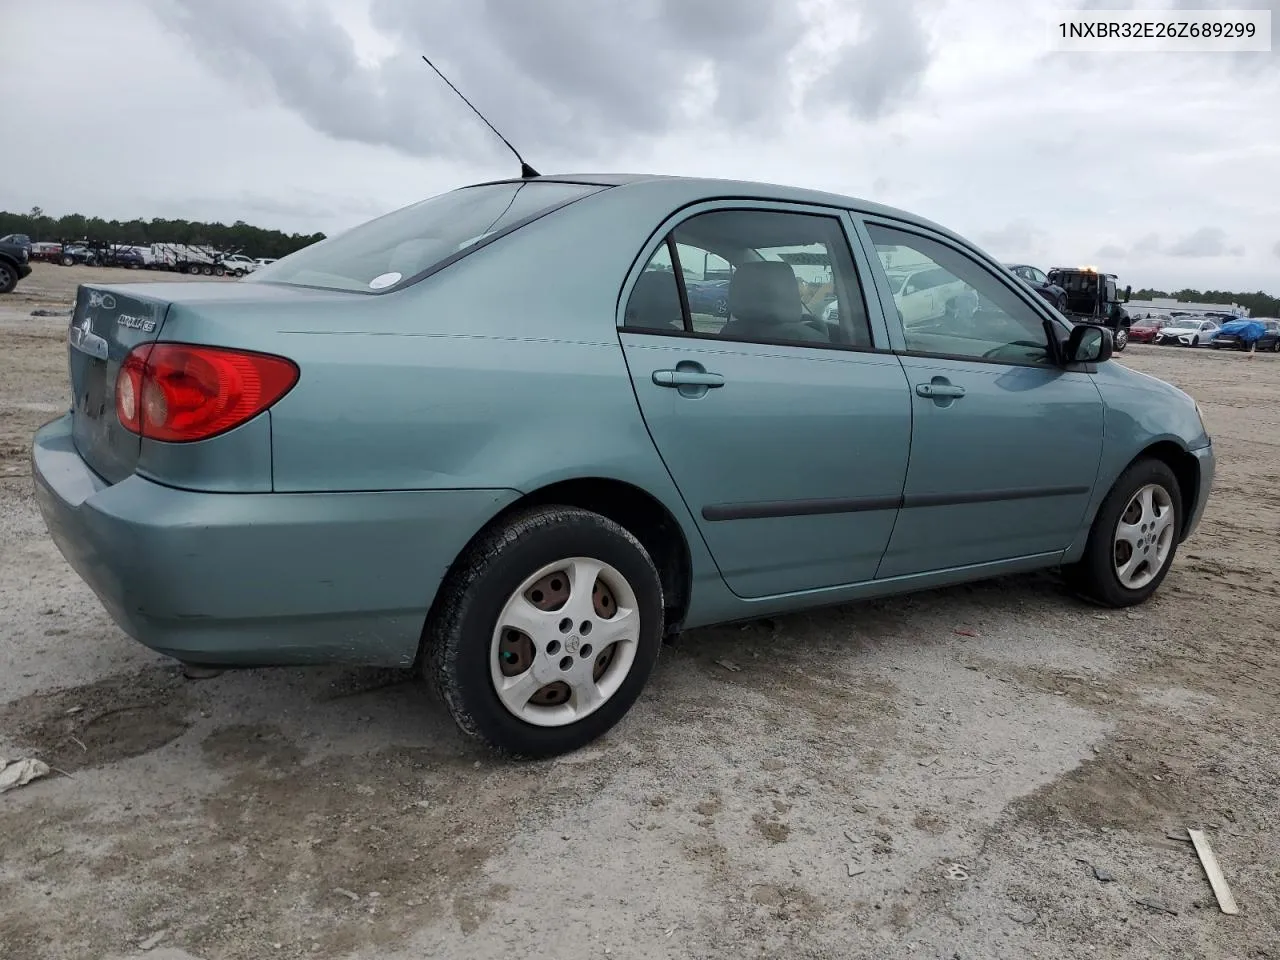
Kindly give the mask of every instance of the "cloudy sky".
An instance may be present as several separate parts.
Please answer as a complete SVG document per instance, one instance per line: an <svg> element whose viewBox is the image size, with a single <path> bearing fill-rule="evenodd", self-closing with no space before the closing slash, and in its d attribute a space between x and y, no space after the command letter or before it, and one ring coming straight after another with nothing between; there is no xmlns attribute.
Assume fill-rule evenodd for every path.
<svg viewBox="0 0 1280 960"><path fill-rule="evenodd" d="M516 174L515 163L417 57L427 52L543 173L612 169L787 182L878 200L930 217L972 238L999 257L1041 265L1097 263L1137 286L1280 290L1280 54L1050 53L1046 26L1067 6L1119 9L1136 5L1117 0L518 0L0 0L0 88L6 96L0 209L82 213L113 218L164 216L249 222L289 230L331 232L462 183ZM1139 8L1271 8L1280 34L1280 0L1146 0Z"/></svg>

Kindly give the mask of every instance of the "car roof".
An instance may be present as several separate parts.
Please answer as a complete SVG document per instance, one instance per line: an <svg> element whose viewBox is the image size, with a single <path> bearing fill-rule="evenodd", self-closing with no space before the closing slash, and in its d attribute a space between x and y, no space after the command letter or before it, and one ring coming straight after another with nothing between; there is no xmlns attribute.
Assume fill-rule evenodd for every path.
<svg viewBox="0 0 1280 960"><path fill-rule="evenodd" d="M941 225L909 212L856 197L813 189L754 181L653 174L568 173L542 176L528 179L545 182L576 183L614 188L643 189L649 187L665 187L686 195L683 203L720 199L775 200L854 210L864 214L878 216L924 227L971 246L971 242ZM479 186L492 184L529 182L519 177L468 185Z"/></svg>

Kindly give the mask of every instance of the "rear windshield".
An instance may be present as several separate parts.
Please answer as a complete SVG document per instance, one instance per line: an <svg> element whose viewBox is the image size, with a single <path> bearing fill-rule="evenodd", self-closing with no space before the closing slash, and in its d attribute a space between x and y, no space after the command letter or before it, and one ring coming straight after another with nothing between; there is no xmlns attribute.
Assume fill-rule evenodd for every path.
<svg viewBox="0 0 1280 960"><path fill-rule="evenodd" d="M305 248L254 272L244 282L266 282L370 293L387 292L410 283L434 267L497 234L508 231L555 208L604 188L600 186L542 181L499 183L463 188L408 206Z"/></svg>

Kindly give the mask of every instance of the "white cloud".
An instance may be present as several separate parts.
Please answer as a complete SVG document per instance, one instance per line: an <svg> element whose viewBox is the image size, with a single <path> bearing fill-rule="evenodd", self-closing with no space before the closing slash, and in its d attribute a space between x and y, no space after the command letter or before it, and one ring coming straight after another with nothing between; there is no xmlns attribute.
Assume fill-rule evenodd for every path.
<svg viewBox="0 0 1280 960"><path fill-rule="evenodd" d="M5 176L0 179L0 207L123 217L160 215L256 222L288 230L331 231L458 184L514 174L512 158L416 58L427 51L540 170L646 170L783 182L822 188L904 207L966 234L1003 259L1053 265L1098 262L1137 286L1277 289L1276 238L1280 196L1274 185L1280 130L1264 121L1280 102L1277 56L1048 55L1045 23L1062 4L1047 0L800 0L793 6L762 0L733 5L710 0L645 0L605 12L588 0L439 0L224 0L216 17L194 0L63 0L7 7L0 88L7 91ZM121 50L138 51L144 68L121 70Z"/></svg>

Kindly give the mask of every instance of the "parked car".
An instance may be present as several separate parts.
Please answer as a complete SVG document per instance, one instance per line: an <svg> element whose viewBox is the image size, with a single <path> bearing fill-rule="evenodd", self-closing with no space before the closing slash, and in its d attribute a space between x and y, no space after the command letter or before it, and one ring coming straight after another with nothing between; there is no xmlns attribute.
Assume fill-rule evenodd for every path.
<svg viewBox="0 0 1280 960"><path fill-rule="evenodd" d="M142 269L145 265L145 261L141 251L130 246L115 246L106 248L98 257L100 265L133 269Z"/></svg>
<svg viewBox="0 0 1280 960"><path fill-rule="evenodd" d="M670 177L577 176L496 182L458 189L315 244L235 283L81 285L69 326L70 410L37 431L31 452L37 502L56 545L129 635L185 663L219 666L337 663L410 667L431 677L462 731L517 756L551 755L582 746L613 726L637 700L663 644L689 628L1057 566L1077 591L1104 605L1123 608L1149 599L1201 518L1214 476L1214 448L1190 395L1110 361L1112 332L1101 325L1071 325L997 262L958 236L919 217L836 195L768 185ZM681 251L722 256L733 266L727 318L697 328L679 289ZM842 305L834 328L803 310L795 271L780 251L823 251ZM973 314L929 307L930 324L904 322L920 289L977 291ZM944 276L892 286L885 267L907 251Z"/></svg>
<svg viewBox="0 0 1280 960"><path fill-rule="evenodd" d="M0 239L0 295L12 292L19 281L31 273L31 267L29 261L29 246Z"/></svg>
<svg viewBox="0 0 1280 960"><path fill-rule="evenodd" d="M1212 341L1219 328L1217 322L1196 316L1177 318L1157 332L1154 341L1157 345L1177 345L1195 347Z"/></svg>
<svg viewBox="0 0 1280 960"><path fill-rule="evenodd" d="M1067 307L1067 293L1063 288L1052 282L1044 272L1032 266L1023 264L1009 264L1008 269L1025 281L1060 312L1065 312Z"/></svg>
<svg viewBox="0 0 1280 960"><path fill-rule="evenodd" d="M33 244L29 235L17 233L14 233L0 237L0 244L16 247L21 247L27 250L29 260Z"/></svg>
<svg viewBox="0 0 1280 960"><path fill-rule="evenodd" d="M1213 349L1234 349L1249 350L1251 343L1256 351L1280 352L1280 320L1269 318L1256 318L1252 319L1238 319L1224 323L1210 344Z"/></svg>
<svg viewBox="0 0 1280 960"><path fill-rule="evenodd" d="M221 261L225 274L241 277L253 272L258 268L258 262L242 254L232 254L223 257Z"/></svg>
<svg viewBox="0 0 1280 960"><path fill-rule="evenodd" d="M707 281L685 280L690 312L708 314L723 317L728 315L728 280L711 280Z"/></svg>
<svg viewBox="0 0 1280 960"><path fill-rule="evenodd" d="M92 265L97 263L97 256L95 251L87 245L79 243L63 244L59 262L65 266L71 266L77 264L87 264Z"/></svg>
<svg viewBox="0 0 1280 960"><path fill-rule="evenodd" d="M255 265L260 268L277 262L277 258L254 258Z"/></svg>
<svg viewBox="0 0 1280 960"><path fill-rule="evenodd" d="M1134 321L1129 329L1129 339L1134 342L1143 343L1152 343L1160 331L1170 323L1170 319L1149 317Z"/></svg>

